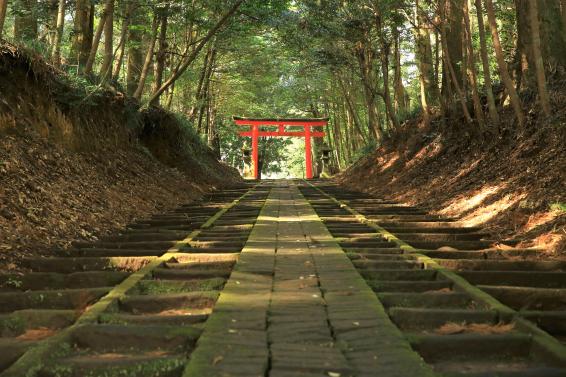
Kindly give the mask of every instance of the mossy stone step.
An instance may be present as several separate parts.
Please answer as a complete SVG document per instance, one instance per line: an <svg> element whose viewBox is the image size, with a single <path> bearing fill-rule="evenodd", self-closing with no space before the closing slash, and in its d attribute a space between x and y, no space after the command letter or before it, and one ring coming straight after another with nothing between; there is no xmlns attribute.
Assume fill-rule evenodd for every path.
<svg viewBox="0 0 566 377"><path fill-rule="evenodd" d="M504 304L516 310L546 310L551 311L562 310L566 310L566 289L541 288L529 287L501 286L489 286L479 285L478 287Z"/></svg>
<svg viewBox="0 0 566 377"><path fill-rule="evenodd" d="M447 259L437 259L436 262L443 266L454 270L481 271L539 271L566 272L566 261L560 260L505 260L473 260L461 259L457 260Z"/></svg>
<svg viewBox="0 0 566 377"><path fill-rule="evenodd" d="M4 274L0 275L0 286L2 290L16 290L20 291L39 290L62 290L71 287L75 289L113 286L118 284L131 274L129 272L113 271L90 271L86 272L76 272L68 274L45 272L35 272L22 275L14 274Z"/></svg>
<svg viewBox="0 0 566 377"><path fill-rule="evenodd" d="M9 367L27 351L31 347L36 343L28 340L25 341L12 338L2 338L0 341L0 372L1 372Z"/></svg>
<svg viewBox="0 0 566 377"><path fill-rule="evenodd" d="M536 271L460 271L457 273L471 283L479 285L500 286L534 287L535 288L566 288L566 272Z"/></svg>
<svg viewBox="0 0 566 377"><path fill-rule="evenodd" d="M106 287L100 288L76 289L41 291L0 293L0 313L6 313L26 309L70 309L79 310L83 309L109 292L111 288Z"/></svg>
<svg viewBox="0 0 566 377"><path fill-rule="evenodd" d="M26 330L42 328L53 329L60 329L68 326L75 322L79 314L76 310L48 310L28 309L13 312L9 314L0 314L0 337L13 337L23 334Z"/></svg>
<svg viewBox="0 0 566 377"><path fill-rule="evenodd" d="M84 249L86 250L95 248L106 249L132 249L155 250L160 250L165 251L170 248L176 244L175 239L170 241L99 241L94 243L84 242L77 242L73 243L73 246L78 249ZM183 239L183 237L179 239Z"/></svg>
<svg viewBox="0 0 566 377"><path fill-rule="evenodd" d="M411 270L416 269L422 269L425 264L415 261L406 260L396 261L370 260L354 260L353 263L356 268L365 269L400 269L398 270L407 269Z"/></svg>
<svg viewBox="0 0 566 377"><path fill-rule="evenodd" d="M437 271L433 270L421 270L399 269L364 269L359 271L364 278L376 281L382 281L380 280L391 281L399 280L408 281L428 281L435 280L437 275Z"/></svg>
<svg viewBox="0 0 566 377"><path fill-rule="evenodd" d="M460 324L464 323L468 324L477 323L495 325L498 321L498 314L494 311L478 310L456 309L417 308L389 307L389 314L392 319L399 328L404 331L427 330L432 330L437 329L443 325L450 322Z"/></svg>
<svg viewBox="0 0 566 377"><path fill-rule="evenodd" d="M131 295L152 295L168 293L183 293L199 291L214 291L222 289L222 288L226 282L226 278L220 278L216 277L211 279L173 280L155 279L148 279L140 281L133 289L128 292Z"/></svg>
<svg viewBox="0 0 566 377"><path fill-rule="evenodd" d="M98 354L79 356L62 359L57 360L56 364L46 367L39 373L39 377L120 377L125 376L148 377L178 377L182 371L187 360L185 356L181 355L171 355L155 353L141 354L114 354Z"/></svg>
<svg viewBox="0 0 566 377"><path fill-rule="evenodd" d="M137 271L157 257L112 257L108 258L88 257L54 257L44 258L40 258L25 258L23 261L23 266L31 269L36 272L49 272L70 273L84 271Z"/></svg>
<svg viewBox="0 0 566 377"><path fill-rule="evenodd" d="M170 268L157 268L153 270L152 274L155 279L178 280L208 279L217 277L228 278L231 273L231 268L215 269L199 269L193 268L189 269L175 268Z"/></svg>
<svg viewBox="0 0 566 377"><path fill-rule="evenodd" d="M189 326L126 325L110 324L91 324L77 327L73 332L71 340L75 348L98 352L115 352L131 350L142 351L148 350L175 351L187 351L193 348L202 331L201 329Z"/></svg>
<svg viewBox="0 0 566 377"><path fill-rule="evenodd" d="M204 292L199 292L175 294L149 295L136 295L128 296L120 300L119 307L126 312L135 313L158 313L169 310L182 309L192 309L196 311L203 309L210 309L214 306L219 294L217 291L208 291Z"/></svg>
<svg viewBox="0 0 566 377"><path fill-rule="evenodd" d="M131 325L141 325L145 326L149 325L184 326L203 324L207 319L209 315L204 313L200 313L194 314L190 313L184 314L165 314L167 315L159 314L153 315L149 314L139 315L116 313L111 314L104 314L99 318L100 323L108 324Z"/></svg>
<svg viewBox="0 0 566 377"><path fill-rule="evenodd" d="M510 332L505 334L481 334L471 333L447 335L428 334L424 335L411 335L410 338L412 347L429 363L436 363L447 360L452 361L459 360L464 361L469 360L473 360L485 362L490 361L499 361L504 362L514 358L517 359L530 359L531 353L532 339L530 335Z"/></svg>
<svg viewBox="0 0 566 377"><path fill-rule="evenodd" d="M452 287L452 283L447 280L421 281L374 281L370 280L366 283L376 292L409 292L420 293L444 290L450 290Z"/></svg>
<svg viewBox="0 0 566 377"><path fill-rule="evenodd" d="M429 293L401 293L395 292L393 293L378 293L378 296L385 307L397 307L420 308L452 308L456 309L473 308L481 308L481 305L475 304L471 298L466 294L453 292Z"/></svg>

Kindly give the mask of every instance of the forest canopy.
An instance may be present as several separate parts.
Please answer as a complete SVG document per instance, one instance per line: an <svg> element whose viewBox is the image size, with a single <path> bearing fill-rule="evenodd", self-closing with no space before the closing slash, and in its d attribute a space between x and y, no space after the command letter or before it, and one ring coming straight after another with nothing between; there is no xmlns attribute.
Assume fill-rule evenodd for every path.
<svg viewBox="0 0 566 377"><path fill-rule="evenodd" d="M521 131L528 127L524 98L535 98L542 116L550 116L552 111L550 95L552 84L562 79L566 65L566 0L423 0L403 1L381 0L233 0L229 1L195 0L166 1L144 0L0 0L0 31L2 38L36 51L57 67L79 80L86 80L94 89L113 88L136 98L144 106L161 106L183 116L217 154L231 165L240 167L245 140L237 136L231 116L282 117L286 116L331 117L327 137L317 142L318 151L325 142L333 151L333 165L342 169L386 139L408 119L421 116L426 124L439 116L444 120L454 119L479 137L491 137L505 131L501 120L503 111L512 112L513 127ZM269 139L262 142L263 168L264 173L285 171L300 176L302 171L301 146L291 140Z"/></svg>

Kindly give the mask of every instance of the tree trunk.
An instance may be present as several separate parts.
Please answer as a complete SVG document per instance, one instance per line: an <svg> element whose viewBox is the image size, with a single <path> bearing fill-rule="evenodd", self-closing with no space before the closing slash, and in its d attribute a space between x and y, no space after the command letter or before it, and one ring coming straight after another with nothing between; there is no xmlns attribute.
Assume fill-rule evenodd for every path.
<svg viewBox="0 0 566 377"><path fill-rule="evenodd" d="M441 31L441 39L443 47L444 68L448 70L448 75L450 76L450 80L458 96L462 109L465 118L468 123L472 123L472 119L470 114L468 110L466 98L464 94L460 85L460 82L455 69L452 63L455 61L451 58L448 43L447 33L444 22L440 24ZM440 9L445 9L444 6Z"/></svg>
<svg viewBox="0 0 566 377"><path fill-rule="evenodd" d="M200 109L204 83L207 76L209 66L209 62L213 48L209 48L206 55L205 54L203 65L196 90L194 102L189 112L189 120L193 122L197 114L197 110Z"/></svg>
<svg viewBox="0 0 566 377"><path fill-rule="evenodd" d="M143 66L143 55L142 51L143 37L143 31L138 27L144 23L142 12L139 4L136 4L132 10L130 27L128 34L128 53L126 79L126 86L127 94L131 96L135 93L139 83Z"/></svg>
<svg viewBox="0 0 566 377"><path fill-rule="evenodd" d="M208 104L210 100L210 83L212 76L214 72L214 67L216 60L217 49L213 48L212 47L208 61L208 68L204 82L202 91L202 95L199 102L200 104L198 123L197 129L199 133L203 133L202 124L204 117L204 113Z"/></svg>
<svg viewBox="0 0 566 377"><path fill-rule="evenodd" d="M405 89L403 85L402 76L401 64L400 41L400 36L397 27L393 27L394 39L394 58L395 62L394 79L394 91L395 111L398 113L404 113L407 111L407 107L405 99Z"/></svg>
<svg viewBox="0 0 566 377"><path fill-rule="evenodd" d="M134 94L134 98L140 100L142 96L145 85L146 80L149 73L155 49L155 45L156 43L159 23L159 19L156 13L153 20L151 34L151 38L150 42L141 74L138 86Z"/></svg>
<svg viewBox="0 0 566 377"><path fill-rule="evenodd" d="M149 100L150 104L154 103L167 88L169 87L182 75L198 56L203 48L224 25L236 12L245 0L237 0L224 16L212 27L204 38L200 42L189 56L185 58L177 71L153 94Z"/></svg>
<svg viewBox="0 0 566 377"><path fill-rule="evenodd" d="M474 111L477 121L482 129L484 126L484 115L479 95L477 79L477 74L474 57L475 57L473 46L473 37L471 29L469 13L468 0L464 0L464 16L465 34L464 32L465 39L467 62L467 68L469 79L469 84L471 89Z"/></svg>
<svg viewBox="0 0 566 377"><path fill-rule="evenodd" d="M416 47L416 52L419 69L420 93L421 103L423 110L424 120L428 123L432 111L432 107L438 104L439 96L438 87L434 78L432 50L428 21L420 8L419 0L417 0L415 7L415 23L417 27L415 31Z"/></svg>
<svg viewBox="0 0 566 377"><path fill-rule="evenodd" d="M163 85L163 77L165 66L166 59L167 55L167 39L168 17L168 7L163 12L161 16L160 35L159 35L157 56L156 57L156 63L154 83L153 90L154 92ZM156 104L159 105L159 99L157 99Z"/></svg>
<svg viewBox="0 0 566 377"><path fill-rule="evenodd" d="M383 97L388 117L394 129L398 129L399 125L398 119L392 104L389 81L389 68L390 44L385 39L383 27L381 21L381 16L376 14L376 27L378 31L381 48L381 57L380 55L383 86Z"/></svg>
<svg viewBox="0 0 566 377"><path fill-rule="evenodd" d="M485 27L483 17L482 3L481 0L475 0L475 4L477 13L478 25L480 41L481 56L486 93L490 118L493 124L497 126L499 123L499 116L495 102L493 91L487 47L487 43L485 31Z"/></svg>
<svg viewBox="0 0 566 377"><path fill-rule="evenodd" d="M445 28L443 45L448 56L450 56L449 60L444 59L443 92L444 97L447 103L452 103L452 93L458 93L457 86L463 91L465 81L463 71L464 60L463 59L464 53L463 48L463 29L462 25L463 15L463 8L465 0L445 0L440 2L444 4L440 9L444 14L442 25ZM456 79L454 79L451 74L449 82L446 80L451 69L447 66L448 62L451 65ZM452 86L451 90L446 90L450 83Z"/></svg>
<svg viewBox="0 0 566 377"><path fill-rule="evenodd" d="M88 74L92 73L93 67L96 57L102 34L105 29L106 22L110 13L113 9L113 0L106 0L105 2L104 9L99 21L93 40L90 52L85 66L84 73L88 75Z"/></svg>
<svg viewBox="0 0 566 377"><path fill-rule="evenodd" d="M2 38L3 30L6 17L7 10L8 0L0 0L0 38Z"/></svg>
<svg viewBox="0 0 566 377"><path fill-rule="evenodd" d="M103 60L100 72L101 80L103 82L107 82L111 75L112 71L112 64L114 57L113 43L114 29L114 16L115 0L107 0L106 7L106 20L104 28L104 53Z"/></svg>
<svg viewBox="0 0 566 377"><path fill-rule="evenodd" d="M365 105L366 105L368 120L368 127L374 140L380 142L383 138L383 131L380 124L375 98L376 98L376 91L374 87L375 80L373 75L374 67L374 57L369 44L368 36L366 34L366 40L358 42L356 47L356 51L364 95Z"/></svg>
<svg viewBox="0 0 566 377"><path fill-rule="evenodd" d="M537 20L539 25L540 43L540 48L543 62L545 63L545 74L552 75L558 72L563 76L566 74L566 36L564 20L561 15L560 0L538 0L536 5L539 10ZM533 34L530 17L530 0L515 0L515 4L517 25L517 69L521 74L521 82L527 87L533 90L537 90L536 65L536 58L533 53Z"/></svg>
<svg viewBox="0 0 566 377"><path fill-rule="evenodd" d="M525 124L525 121L520 100L514 86L508 70L507 64L506 64L497 28L497 22L495 16L492 0L485 0L488 19L493 41L494 48L499 70L501 80L502 80L509 95L511 103L520 127L523 128Z"/></svg>
<svg viewBox="0 0 566 377"><path fill-rule="evenodd" d="M87 62L92 45L94 13L94 7L89 0L77 0L76 7L71 55L72 59L72 63L77 65L78 71L82 71Z"/></svg>
<svg viewBox="0 0 566 377"><path fill-rule="evenodd" d="M353 125L362 139L364 143L369 143L366 135L362 130L361 122L357 113L349 90L347 90L346 85L343 80L340 76L338 76L339 82L342 88L343 94L347 107L347 109L350 115Z"/></svg>
<svg viewBox="0 0 566 377"><path fill-rule="evenodd" d="M14 9L16 12L14 23L14 36L16 40L23 41L33 41L37 39L38 35L37 8L37 0L18 0L14 2Z"/></svg>
<svg viewBox="0 0 566 377"><path fill-rule="evenodd" d="M535 68L537 85L539 96L539 100L545 116L550 116L551 111L550 102L546 85L546 81L543 58L541 48L540 30L538 14L538 0L529 0L529 17L532 36L533 57Z"/></svg>
<svg viewBox="0 0 566 377"><path fill-rule="evenodd" d="M58 67L60 66L61 62L61 43L64 30L65 16L65 0L59 0L58 6L58 10L56 30L55 38L53 43L52 58L53 64Z"/></svg>
<svg viewBox="0 0 566 377"><path fill-rule="evenodd" d="M118 81L119 79L125 53L128 36L129 26L131 21L131 17L133 5L131 1L126 1L123 5L124 16L121 29L120 38L117 55L113 72L112 77L114 81Z"/></svg>

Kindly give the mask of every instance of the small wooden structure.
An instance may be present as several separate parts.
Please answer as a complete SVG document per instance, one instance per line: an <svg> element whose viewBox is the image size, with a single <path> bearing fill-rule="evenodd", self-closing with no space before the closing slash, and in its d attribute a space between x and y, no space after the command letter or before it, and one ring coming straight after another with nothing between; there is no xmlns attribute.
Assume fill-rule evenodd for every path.
<svg viewBox="0 0 566 377"><path fill-rule="evenodd" d="M326 132L318 131L313 127L326 127L328 123L328 118L302 119L282 119L250 118L234 117L234 122L239 126L249 126L250 128L246 131L241 131L239 135L245 137L252 137L252 156L254 176L255 180L259 178L259 137L305 137L305 153L306 179L313 179L312 158L312 137L324 137Z"/></svg>

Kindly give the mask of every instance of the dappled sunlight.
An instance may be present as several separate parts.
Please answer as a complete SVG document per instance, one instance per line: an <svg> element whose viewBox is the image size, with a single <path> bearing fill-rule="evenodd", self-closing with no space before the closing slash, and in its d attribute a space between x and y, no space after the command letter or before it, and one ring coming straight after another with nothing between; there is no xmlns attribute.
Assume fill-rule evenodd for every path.
<svg viewBox="0 0 566 377"><path fill-rule="evenodd" d="M537 228L537 227L541 227L552 222L564 213L559 210L555 210L550 212L539 212L534 214L530 216L527 222L522 229L525 231L530 231Z"/></svg>
<svg viewBox="0 0 566 377"><path fill-rule="evenodd" d="M481 205L481 203L490 196L495 194L498 190L496 192L486 195L486 198L482 200L478 204L477 209L469 213L463 220L464 225L469 226L476 226L484 224L515 205L526 197L527 195L523 193L521 194L509 194L498 200L488 205ZM477 198L478 196L473 197Z"/></svg>
<svg viewBox="0 0 566 377"><path fill-rule="evenodd" d="M379 172L383 173L390 169L399 159L400 158L400 154L397 152L390 156L387 162L381 163L379 168Z"/></svg>
<svg viewBox="0 0 566 377"><path fill-rule="evenodd" d="M432 158L439 154L442 149L444 148L444 144L440 141L441 137L439 134L433 141L426 145L418 151L406 165L407 168L412 168L417 164L423 161L423 160Z"/></svg>
<svg viewBox="0 0 566 377"><path fill-rule="evenodd" d="M487 185L480 189L466 195L461 195L451 202L448 206L443 209L440 213L444 215L451 215L460 214L472 210L477 207L481 205L487 199L495 195L505 188L505 183L500 185Z"/></svg>

